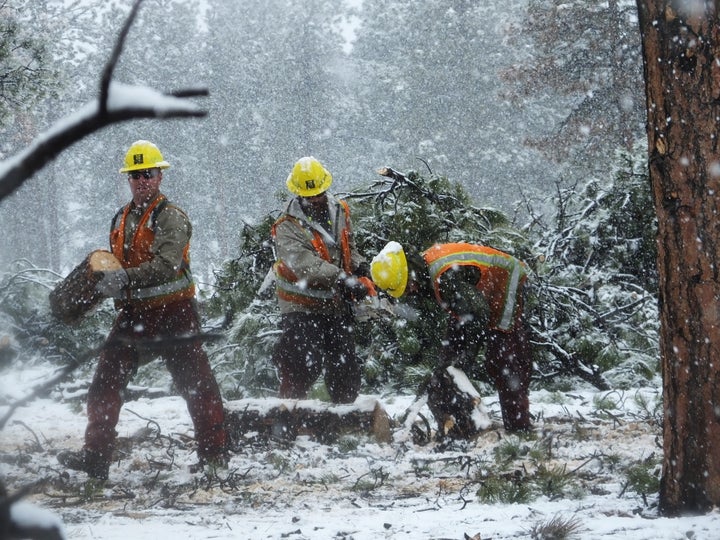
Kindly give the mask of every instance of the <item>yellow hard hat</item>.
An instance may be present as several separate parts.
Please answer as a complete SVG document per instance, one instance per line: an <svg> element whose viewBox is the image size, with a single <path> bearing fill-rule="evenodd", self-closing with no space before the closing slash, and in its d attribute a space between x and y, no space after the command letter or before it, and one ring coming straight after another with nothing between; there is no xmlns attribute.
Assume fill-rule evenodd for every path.
<svg viewBox="0 0 720 540"><path fill-rule="evenodd" d="M390 241L373 259L371 263L371 273L373 281L378 287L384 290L392 297L397 298L402 296L406 288L408 280L408 267L406 257L403 248L398 242Z"/></svg>
<svg viewBox="0 0 720 540"><path fill-rule="evenodd" d="M332 182L332 176L323 166L318 160L311 156L309 157L304 157L297 161L287 179L286 184L289 191L296 195L304 197L313 197L319 195L327 190L330 186Z"/></svg>
<svg viewBox="0 0 720 540"><path fill-rule="evenodd" d="M124 162L124 167L120 169L120 173L125 173L138 170L142 170L156 168L165 169L171 166L164 158L156 145L151 142L144 140L138 140L132 144L126 154Z"/></svg>

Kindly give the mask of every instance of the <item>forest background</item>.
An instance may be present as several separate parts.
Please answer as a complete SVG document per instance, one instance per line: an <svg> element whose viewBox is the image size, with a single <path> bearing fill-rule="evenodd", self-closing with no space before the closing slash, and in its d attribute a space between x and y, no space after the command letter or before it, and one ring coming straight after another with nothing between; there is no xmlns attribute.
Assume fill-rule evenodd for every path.
<svg viewBox="0 0 720 540"><path fill-rule="evenodd" d="M125 180L115 172L129 141L142 137L157 142L173 166L164 190L187 209L194 220L193 265L199 281L206 329L224 338L208 345L228 398L271 393L277 382L267 357L277 334L277 310L271 294L259 294L272 259L268 228L283 201L285 173L299 155L315 154L335 173L337 190L355 205L357 244L370 258L389 238L422 249L434 242L464 240L493 245L528 261L534 272L528 303L536 348L536 378L563 388L559 374L581 378L598 388L629 387L649 381L658 375L655 228L644 156L635 6L628 3L532 2L492 6L474 2L424 2L412 7L401 3L351 2L338 11L336 2L191 3L178 0L146 2L130 32L114 77L119 81L169 89L208 85L209 117L199 120L139 121L107 128L75 145L2 203L3 318L8 321L4 350L53 351L62 362L84 357L112 318L109 305L72 332L48 319L46 294L56 281L89 252L105 244L107 220L127 198ZM75 2L21 2L5 4L7 82L1 105L7 134L3 150L11 155L60 118L92 99L110 46L109 29L119 27L128 10L123 3ZM360 344L369 392L388 384L401 389L413 388L433 364L442 316L413 321L373 316ZM398 162L409 174L379 180L375 164Z"/></svg>
<svg viewBox="0 0 720 540"><path fill-rule="evenodd" d="M635 3L574 2L513 0L509 2L427 1L416 3L375 1L219 1L149 0L132 28L116 72L116 81L168 90L200 85L209 88L208 117L196 120L140 121L109 127L68 150L4 203L0 215L0 269L19 259L65 274L91 250L106 246L109 219L128 197L126 182L117 172L127 146L140 137L156 142L172 165L164 185L165 191L186 209L196 225L193 240L193 268L202 288L212 287L214 271L240 252L241 229L280 209L286 175L299 156L314 155L334 174L334 191L349 191L374 181L378 167L419 168L423 159L436 172L461 185L479 206L494 206L525 222L533 215L544 215L550 193L611 175L618 150L631 150L645 138L642 75ZM54 122L96 97L99 75L112 47L114 34L130 8L129 2L21 0L2 3L5 20L17 22L16 41L27 46L17 65L32 68L27 81L6 80L0 100L3 134L0 158L13 155Z"/></svg>
<svg viewBox="0 0 720 540"><path fill-rule="evenodd" d="M273 257L268 228L287 196L283 181L296 158L312 153L335 175L334 191L348 198L355 212L355 235L361 251L371 258L390 239L423 249L435 242L463 240L491 245L525 259L534 271L528 303L536 348L536 380L566 390L580 378L599 389L633 387L658 379L655 222L643 149L642 90L636 9L631 3L530 1L505 4L431 1L416 4L352 1L338 11L336 2L192 2L148 0L137 15L114 73L115 81L167 90L208 86L208 118L134 122L112 126L80 141L2 202L0 248L3 276L2 314L10 331L5 347L73 363L88 354L113 317L110 304L72 330L50 319L46 293L92 250L106 246L108 220L128 197L124 178L116 172L129 142L141 137L157 142L171 166L163 191L187 209L194 223L193 269L199 284L205 329L217 338L207 345L227 398L273 394L277 382L268 354L277 336L277 307L270 288L261 293ZM2 97L6 155L25 146L44 128L93 99L109 51L111 30L120 27L128 9L123 3L82 2L18 2L5 4L7 74L17 75ZM443 318L435 306L423 306L435 315L414 322L378 314L362 321L360 352L366 363L366 391L413 390L434 364ZM376 174L381 163L407 171L392 178ZM148 367L148 385L158 375ZM481 367L472 377L484 380Z"/></svg>
<svg viewBox="0 0 720 540"><path fill-rule="evenodd" d="M128 197L124 178L116 173L127 145L139 137L155 140L172 164L164 190L189 211L194 223L193 268L200 282L203 319L212 363L227 399L273 395L277 381L268 356L277 333L277 303L261 288L272 258L268 228L285 199L284 178L297 157L313 153L334 173L336 189L352 203L359 248L370 257L390 238L422 248L434 241L472 240L504 249L527 261L533 270L528 304L536 349L534 387L559 392L584 387L577 378L601 390L659 386L655 223L646 168L640 52L635 5L628 3L553 2L424 2L410 5L370 1L346 3L341 11L336 2L168 2L147 0L130 34L115 76L118 81L168 90L200 85L209 87L208 117L201 120L140 121L110 127L73 146L0 205L0 314L2 367L11 369L46 362L77 368L74 380L60 385L64 393L86 386L93 369L89 359L112 319L111 305L105 305L78 326L69 328L52 320L47 309L47 291L91 250L106 245L108 220ZM5 60L21 58L17 72L31 75L2 87L3 157L11 156L54 122L97 97L98 78L128 7L122 3L84 2L20 2L3 4L8 37ZM433 366L442 317L435 315L410 322L383 314L360 320L359 351L365 362L364 393L412 392ZM135 384L170 389L168 376L149 364L140 368ZM391 178L376 175L383 164L405 172ZM470 374L487 396L482 367ZM655 460L643 466L656 479Z"/></svg>

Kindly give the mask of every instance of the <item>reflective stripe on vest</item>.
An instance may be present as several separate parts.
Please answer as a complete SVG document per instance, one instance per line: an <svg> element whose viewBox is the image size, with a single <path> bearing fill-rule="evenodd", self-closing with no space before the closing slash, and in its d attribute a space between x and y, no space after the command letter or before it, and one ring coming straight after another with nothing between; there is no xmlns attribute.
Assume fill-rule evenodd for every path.
<svg viewBox="0 0 720 540"><path fill-rule="evenodd" d="M502 287L501 291L485 291L489 293L495 292L499 301L495 305L491 305L491 321L497 329L508 331L514 323L515 308L518 301L518 292L527 275L524 263L509 255L492 248L463 243L437 244L423 254L428 265L436 296L440 302L439 279L442 274L454 266L472 265L491 273L493 269L502 270L501 282L495 283L495 287ZM483 290L483 282L487 282L488 276L482 276L477 286L478 290Z"/></svg>
<svg viewBox="0 0 720 540"><path fill-rule="evenodd" d="M321 303L332 301L335 295L334 291L325 289L322 290L309 288L301 281L289 281L282 273L276 269L276 293L278 297L286 301L309 306L317 305ZM283 263L276 263L276 267Z"/></svg>
<svg viewBox="0 0 720 540"><path fill-rule="evenodd" d="M132 289L128 290L128 296L130 300L146 300L146 299L169 295L183 291L192 286L194 290L194 282L183 272L176 280L158 285L136 289Z"/></svg>

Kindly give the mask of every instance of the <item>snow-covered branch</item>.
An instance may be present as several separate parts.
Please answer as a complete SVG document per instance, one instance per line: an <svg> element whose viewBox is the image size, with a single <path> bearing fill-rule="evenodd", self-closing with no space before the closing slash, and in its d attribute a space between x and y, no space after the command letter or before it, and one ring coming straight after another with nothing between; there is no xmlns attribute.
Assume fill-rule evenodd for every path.
<svg viewBox="0 0 720 540"><path fill-rule="evenodd" d="M119 58L128 31L143 0L137 0L119 35L113 53L104 70L101 80L98 99L86 105L79 111L59 121L46 132L41 135L20 153L0 163L0 201L9 195L42 168L57 157L61 152L92 133L110 125L134 119L151 118L162 119L188 117L204 117L207 112L185 98L208 95L207 88L183 89L166 94L145 86L131 86L112 81L112 74Z"/></svg>

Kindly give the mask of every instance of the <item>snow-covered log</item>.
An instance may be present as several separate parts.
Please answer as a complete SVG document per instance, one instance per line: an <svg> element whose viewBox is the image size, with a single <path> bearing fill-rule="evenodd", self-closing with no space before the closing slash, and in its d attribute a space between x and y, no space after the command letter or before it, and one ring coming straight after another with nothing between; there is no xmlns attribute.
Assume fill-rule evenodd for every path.
<svg viewBox="0 0 720 540"><path fill-rule="evenodd" d="M299 400L274 398L237 400L226 403L226 426L233 441L241 445L244 438L254 436L264 439L277 438L291 440L300 435L306 435L313 439L329 443L344 434L356 433L372 435L378 442L390 442L392 420L380 402L373 398L359 397L353 404L334 404L317 400Z"/></svg>

